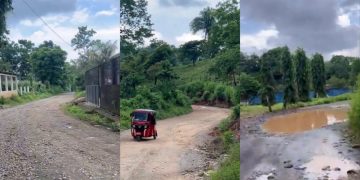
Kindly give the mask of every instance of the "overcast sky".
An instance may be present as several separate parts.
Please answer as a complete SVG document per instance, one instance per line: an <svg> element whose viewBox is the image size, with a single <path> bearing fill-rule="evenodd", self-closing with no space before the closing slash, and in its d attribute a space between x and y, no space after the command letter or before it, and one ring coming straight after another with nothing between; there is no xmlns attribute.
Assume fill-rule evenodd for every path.
<svg viewBox="0 0 360 180"><path fill-rule="evenodd" d="M191 40L198 40L203 39L203 33L192 34L190 30L190 23L193 19L199 15L200 11L207 7L214 7L222 0L148 0L148 10L152 21L154 25L153 27L154 31L154 37L165 41L176 46L184 43Z"/></svg>
<svg viewBox="0 0 360 180"><path fill-rule="evenodd" d="M332 55L337 54L352 56L360 56L360 49L359 45L360 37L360 0L241 0L241 50L249 54L254 53L260 54L266 50L287 44L292 51L298 47L304 48L308 56L310 56L317 51L324 55L326 60L330 59Z"/></svg>
<svg viewBox="0 0 360 180"><path fill-rule="evenodd" d="M16 41L19 39L26 39L32 41L37 45L46 40L51 40L58 45L68 53L68 60L69 60L77 57L77 53L67 44L71 44L71 40L78 31L77 27L86 25L90 28L94 29L97 33L95 36L96 39L100 39L104 41L111 40L115 40L119 41L119 0L13 0L13 6L14 10L8 14L8 28L10 31L10 39ZM35 13L42 17L65 41L63 41L52 32L26 5L23 1L26 1L34 9Z"/></svg>

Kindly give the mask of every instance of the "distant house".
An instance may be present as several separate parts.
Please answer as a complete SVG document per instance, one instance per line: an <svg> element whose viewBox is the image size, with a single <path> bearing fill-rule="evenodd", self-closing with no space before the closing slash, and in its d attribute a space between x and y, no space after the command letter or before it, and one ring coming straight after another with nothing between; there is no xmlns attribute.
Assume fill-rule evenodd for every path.
<svg viewBox="0 0 360 180"><path fill-rule="evenodd" d="M5 98L13 96L18 94L18 80L16 75L8 73L0 72L0 86L1 84L0 93L0 97L5 97Z"/></svg>

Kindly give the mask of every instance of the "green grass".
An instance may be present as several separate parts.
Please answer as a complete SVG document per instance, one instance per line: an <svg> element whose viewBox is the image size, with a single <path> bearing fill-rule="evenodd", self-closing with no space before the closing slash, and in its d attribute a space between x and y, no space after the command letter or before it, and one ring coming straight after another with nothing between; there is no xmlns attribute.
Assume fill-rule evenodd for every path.
<svg viewBox="0 0 360 180"><path fill-rule="evenodd" d="M77 91L76 93L75 91L75 96L76 98L85 97L85 91Z"/></svg>
<svg viewBox="0 0 360 180"><path fill-rule="evenodd" d="M202 61L196 62L195 66L191 65L193 64L184 65L180 65L175 67L174 69L175 73L179 75L179 78L180 82L191 82L200 80L201 81L205 80L209 80L209 77L211 77L208 72L208 71L213 64L214 62L210 60L204 60Z"/></svg>
<svg viewBox="0 0 360 180"><path fill-rule="evenodd" d="M333 103L341 101L350 100L351 100L353 94L351 93L347 93L342 95L330 97L320 98L315 98L308 102L297 102L299 103L289 105L288 109L295 108L304 107L317 105ZM264 113L268 112L268 108L266 106L258 105L247 105L245 106L240 106L241 112L241 117L251 117L264 114ZM272 106L272 108L274 112L279 111L283 109L283 103L279 103Z"/></svg>
<svg viewBox="0 0 360 180"><path fill-rule="evenodd" d="M33 101L45 98L52 96L52 94L47 92L45 93L30 93L23 95L16 95L9 97L11 98L6 98L0 97L0 105L2 105L8 107L12 107L14 106L24 104Z"/></svg>
<svg viewBox="0 0 360 180"><path fill-rule="evenodd" d="M354 93L351 104L351 109L349 113L349 127L353 141L357 143L360 143L360 74L358 77L357 87L357 91Z"/></svg>
<svg viewBox="0 0 360 180"><path fill-rule="evenodd" d="M219 169L215 172L210 174L211 180L239 180L240 176L240 143L237 142L230 145L228 153L229 157L221 164Z"/></svg>
<svg viewBox="0 0 360 180"><path fill-rule="evenodd" d="M77 118L81 120L86 121L93 125L99 125L110 128L111 130L116 132L120 130L120 128L119 123L105 117L95 112L89 113L88 112L88 111L81 107L76 105L68 104L69 105L65 105L64 108L65 112L71 116Z"/></svg>

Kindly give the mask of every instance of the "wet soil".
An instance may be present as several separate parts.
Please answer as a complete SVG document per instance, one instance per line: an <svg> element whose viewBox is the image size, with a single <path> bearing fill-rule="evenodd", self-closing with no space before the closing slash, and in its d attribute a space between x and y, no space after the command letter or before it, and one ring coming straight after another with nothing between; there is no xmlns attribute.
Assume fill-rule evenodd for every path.
<svg viewBox="0 0 360 180"><path fill-rule="evenodd" d="M220 121L229 115L229 109L201 106L193 106L193 112L189 114L168 119L157 122L158 137L155 141L151 138L138 142L134 141L129 130L121 132L120 142L120 159L121 179L127 180L130 179L156 179L160 180L164 179L187 179L191 180L198 179L203 179L202 174L199 174L199 171L208 166L206 159L208 155L204 149L206 144L212 137L209 133Z"/></svg>
<svg viewBox="0 0 360 180"><path fill-rule="evenodd" d="M60 105L69 102L73 99L73 94L64 94L6 109L0 110L0 179L119 179L119 134L103 128L95 127L85 122L70 117L64 114Z"/></svg>
<svg viewBox="0 0 360 180"><path fill-rule="evenodd" d="M282 180L291 179L346 179L351 178L346 174L350 170L360 170L360 151L353 148L346 137L347 124L343 122L333 124L325 126L319 125L318 129L307 129L293 130L286 133L282 133L267 131L261 126L273 118L284 117L283 115L294 113L305 112L304 114L310 111L323 112L345 111L349 106L348 102L342 102L331 104L284 111L275 113L271 113L258 117L245 119L241 119L240 130L241 135L240 140L240 167L241 171L240 175L242 180L251 179L265 179L270 178ZM338 119L343 119L341 114ZM291 122L286 124L292 126ZM297 124L295 119L294 124Z"/></svg>

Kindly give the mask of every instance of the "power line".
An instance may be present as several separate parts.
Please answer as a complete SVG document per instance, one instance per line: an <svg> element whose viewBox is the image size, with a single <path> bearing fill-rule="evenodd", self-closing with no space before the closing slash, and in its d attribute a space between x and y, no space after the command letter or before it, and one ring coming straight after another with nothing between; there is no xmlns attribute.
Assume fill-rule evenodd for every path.
<svg viewBox="0 0 360 180"><path fill-rule="evenodd" d="M45 21L31 6L24 0L21 1L33 12L31 13L34 13L44 24L45 25L60 39L66 44L70 46L72 48L71 44L69 43L65 40Z"/></svg>

